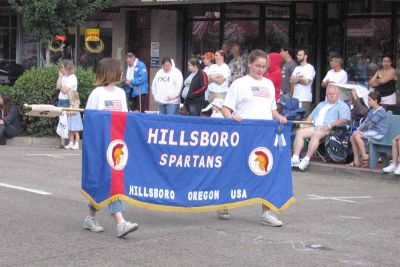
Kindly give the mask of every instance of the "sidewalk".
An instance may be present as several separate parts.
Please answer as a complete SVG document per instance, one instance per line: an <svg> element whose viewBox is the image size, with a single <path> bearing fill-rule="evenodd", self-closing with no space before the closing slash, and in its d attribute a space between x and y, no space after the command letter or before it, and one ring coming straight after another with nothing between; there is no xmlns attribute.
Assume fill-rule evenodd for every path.
<svg viewBox="0 0 400 267"><path fill-rule="evenodd" d="M388 177L393 178L398 177L392 174L388 175L383 173L381 164L378 163L378 169L361 168L349 167L344 164L326 163L322 162L319 158L315 157L312 160L307 172L318 173L325 174L330 173L334 175L339 172L342 174L346 174L350 176L354 175L360 177L367 176L373 178ZM57 147L60 143L60 138L56 137L38 137L24 136L21 136L10 139L7 139L7 146L22 147L49 148L53 148ZM302 172L297 170L293 170L296 172Z"/></svg>

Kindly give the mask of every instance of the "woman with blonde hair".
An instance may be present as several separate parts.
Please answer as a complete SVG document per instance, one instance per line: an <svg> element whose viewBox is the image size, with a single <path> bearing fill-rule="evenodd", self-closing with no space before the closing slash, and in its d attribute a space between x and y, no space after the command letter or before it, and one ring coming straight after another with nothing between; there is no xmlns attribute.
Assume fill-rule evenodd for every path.
<svg viewBox="0 0 400 267"><path fill-rule="evenodd" d="M58 73L58 77L56 87L60 91L58 97L58 107L69 107L70 105L68 94L71 91L77 91L78 85L78 81L76 76L73 62L70 60L62 60L60 65L60 69ZM61 139L61 145L57 148L64 148L64 141L65 140Z"/></svg>
<svg viewBox="0 0 400 267"><path fill-rule="evenodd" d="M78 111L69 111L68 113L67 111L68 119L68 124L69 144L64 148L75 150L79 150L80 135L80 131L84 130L83 129L83 126L80 112ZM70 108L78 109L80 105L80 101L78 92L76 91L70 91L68 94L70 102Z"/></svg>

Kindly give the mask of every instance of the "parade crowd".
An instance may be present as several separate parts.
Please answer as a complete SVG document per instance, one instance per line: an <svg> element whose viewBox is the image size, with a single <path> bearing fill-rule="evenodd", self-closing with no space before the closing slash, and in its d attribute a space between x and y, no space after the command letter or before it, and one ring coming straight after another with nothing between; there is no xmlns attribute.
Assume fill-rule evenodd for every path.
<svg viewBox="0 0 400 267"><path fill-rule="evenodd" d="M187 63L188 73L185 78L170 57L164 57L161 62L161 66L149 87L147 66L132 53L126 53L124 69L116 59L105 58L100 61L96 73L96 88L91 92L86 105L86 109L145 112L145 100L150 92L159 109L157 114L167 115L206 116L217 118L231 118L239 123L243 119L277 120L284 125L289 121L284 112L288 102L295 103L294 111L299 115L298 119L312 123L296 125L293 130L293 153L291 159L291 167L305 171L324 139L338 128L347 125L353 160L348 166L355 167L368 167L369 156L367 143L373 139L380 140L390 131L388 124L389 111L393 110L396 103L396 89L397 75L389 56L382 57L382 66L369 80L370 89L358 87L347 90L348 78L343 66L343 59L337 56L330 59L330 68L318 89L326 98L313 108L313 95L312 86L316 73L305 48L296 51L287 47L282 47L268 54L261 50L254 50L245 54L238 43L224 44L221 50L205 53L199 58L190 58ZM56 87L59 89L58 106L62 107L79 108L78 82L74 72L74 66L71 60L62 60ZM0 145L6 137L15 136L18 123L17 110L9 94L3 93L0 96ZM60 148L79 150L80 132L84 129L80 112L68 111L67 116L69 136L67 140L61 139ZM124 207L121 201L114 201L109 206L110 212L114 217L117 224L117 236L122 237L138 228L138 224L125 221L122 215ZM400 176L399 152L400 148L400 134L393 141L391 164L382 170L387 173L392 172ZM261 223L271 226L280 226L284 224L264 204L261 208ZM96 233L104 230L95 220L96 209L89 204L89 214L84 221L84 227ZM226 208L218 211L218 218L229 219L231 216Z"/></svg>

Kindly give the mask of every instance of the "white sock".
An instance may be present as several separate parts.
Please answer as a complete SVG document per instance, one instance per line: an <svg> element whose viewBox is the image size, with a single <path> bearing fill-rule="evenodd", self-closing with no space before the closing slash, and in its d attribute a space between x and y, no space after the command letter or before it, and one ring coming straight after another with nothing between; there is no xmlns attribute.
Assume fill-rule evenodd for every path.
<svg viewBox="0 0 400 267"><path fill-rule="evenodd" d="M310 160L310 157L306 156L301 160L303 160L307 162L311 161Z"/></svg>

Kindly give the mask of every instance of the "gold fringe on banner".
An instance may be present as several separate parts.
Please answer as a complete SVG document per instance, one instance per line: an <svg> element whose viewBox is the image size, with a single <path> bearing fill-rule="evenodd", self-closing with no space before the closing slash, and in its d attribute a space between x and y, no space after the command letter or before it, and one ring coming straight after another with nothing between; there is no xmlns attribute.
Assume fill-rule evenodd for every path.
<svg viewBox="0 0 400 267"><path fill-rule="evenodd" d="M263 204L268 207L273 211L278 213L287 209L291 205L295 202L295 198L291 197L281 208L277 208L276 206L269 202L261 198L255 198L237 202L218 205L214 205L198 207L167 206L155 204L148 203L136 200L133 199L121 194L113 196L105 200L100 203L98 203L87 193L81 188L81 192L91 205L97 209L99 209L113 202L118 200L122 200L136 206L143 208L160 211L169 212L198 212L215 211L220 209L229 208L229 209L242 207L254 204Z"/></svg>

